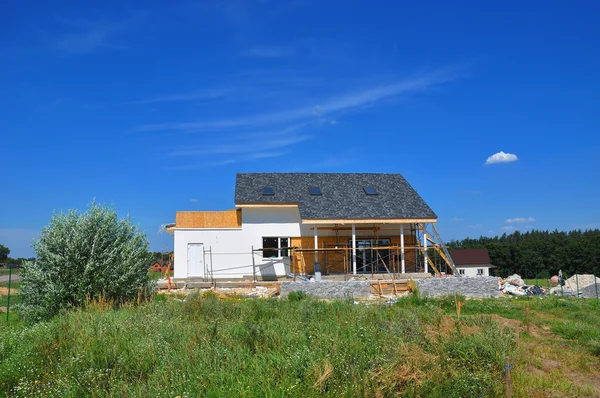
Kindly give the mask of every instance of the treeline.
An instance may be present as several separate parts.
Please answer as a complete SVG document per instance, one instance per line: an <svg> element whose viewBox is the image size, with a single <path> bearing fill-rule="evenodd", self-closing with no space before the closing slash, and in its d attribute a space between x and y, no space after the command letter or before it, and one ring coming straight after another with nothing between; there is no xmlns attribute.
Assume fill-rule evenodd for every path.
<svg viewBox="0 0 600 398"><path fill-rule="evenodd" d="M491 263L497 266L502 276L508 273L517 273L523 276L532 277L547 271L554 274L560 269L568 275L572 275L576 273L593 273L600 274L600 229L583 231L579 230L564 232L556 230L551 232L538 230L534 230L523 233L516 231L508 235L489 237L482 236L477 239L468 238L457 241L452 241L447 245L452 249L484 248L488 249Z"/></svg>
<svg viewBox="0 0 600 398"><path fill-rule="evenodd" d="M0 244L0 266L7 266L8 264L13 265L22 265L24 262L34 260L34 258L13 258L9 257L10 252L9 248L5 246Z"/></svg>

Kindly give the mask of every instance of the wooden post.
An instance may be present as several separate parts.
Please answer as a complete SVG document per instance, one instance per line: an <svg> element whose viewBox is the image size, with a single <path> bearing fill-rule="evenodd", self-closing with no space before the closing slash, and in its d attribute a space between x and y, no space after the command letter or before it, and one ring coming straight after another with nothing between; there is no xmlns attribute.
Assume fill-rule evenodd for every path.
<svg viewBox="0 0 600 398"><path fill-rule="evenodd" d="M526 321L527 333L530 334L530 329L529 312L529 308L527 308L525 309L526 313Z"/></svg>
<svg viewBox="0 0 600 398"><path fill-rule="evenodd" d="M381 281L382 280L378 279L378 284L379 294L380 298L383 294L381 283Z"/></svg>
<svg viewBox="0 0 600 398"><path fill-rule="evenodd" d="M253 281L256 281L256 272L255 261L255 257L254 259L255 254L253 246L251 246L252 252L252 256L253 274Z"/></svg>
<svg viewBox="0 0 600 398"><path fill-rule="evenodd" d="M512 396L512 380L510 368L510 357L506 356L506 366L505 370L506 382L506 394L507 398L511 398Z"/></svg>
<svg viewBox="0 0 600 398"><path fill-rule="evenodd" d="M516 348L518 349L520 345L520 329L517 325L515 332L516 342Z"/></svg>
<svg viewBox="0 0 600 398"><path fill-rule="evenodd" d="M401 273L405 274L405 251L404 232L404 226L405 225L401 224L400 229L400 242L401 250Z"/></svg>
<svg viewBox="0 0 600 398"><path fill-rule="evenodd" d="M356 232L355 225L353 222L352 227L352 272L355 276L357 274L356 253Z"/></svg>
<svg viewBox="0 0 600 398"><path fill-rule="evenodd" d="M394 275L393 273L392 276L393 288L395 297L397 297L398 293L397 295L397 291Z"/></svg>
<svg viewBox="0 0 600 398"><path fill-rule="evenodd" d="M423 225L423 247L424 263L424 267L425 273L428 273L428 269L427 252L427 237L426 228L427 224L425 222Z"/></svg>

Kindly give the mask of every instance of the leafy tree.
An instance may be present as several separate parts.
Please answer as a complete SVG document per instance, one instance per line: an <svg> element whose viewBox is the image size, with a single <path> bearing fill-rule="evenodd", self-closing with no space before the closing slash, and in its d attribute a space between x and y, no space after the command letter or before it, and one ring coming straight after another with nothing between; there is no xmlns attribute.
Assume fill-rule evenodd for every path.
<svg viewBox="0 0 600 398"><path fill-rule="evenodd" d="M7 260L10 253L10 249L9 248L2 245L0 245L0 262L3 262Z"/></svg>
<svg viewBox="0 0 600 398"><path fill-rule="evenodd" d="M139 289L149 292L154 286L148 275L148 242L144 233L134 226L129 218L119 219L115 210L93 202L84 214L72 209L66 214L55 214L47 227L43 229L39 239L33 245L36 256L35 261L25 263L21 274L23 279L21 287L22 303L20 310L24 316L33 321L51 317L61 310L83 305L87 300L104 299L113 302L117 305L137 298Z"/></svg>
<svg viewBox="0 0 600 398"><path fill-rule="evenodd" d="M477 239L467 238L460 241L453 241L448 245L453 249L488 248L491 262L498 267L502 275L517 273L528 278L549 273L555 273L561 268L568 276L577 273L600 273L600 229L584 231L578 230L566 232L556 230L551 232L547 231L534 230L523 233L516 231L512 234L493 237L481 237Z"/></svg>

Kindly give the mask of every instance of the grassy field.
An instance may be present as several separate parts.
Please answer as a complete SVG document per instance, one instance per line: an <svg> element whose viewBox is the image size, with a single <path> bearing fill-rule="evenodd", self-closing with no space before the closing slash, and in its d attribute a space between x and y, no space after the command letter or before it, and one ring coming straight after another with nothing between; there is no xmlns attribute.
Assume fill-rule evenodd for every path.
<svg viewBox="0 0 600 398"><path fill-rule="evenodd" d="M165 275L164 272L158 272L150 271L149 274L151 279L154 280L162 279L164 276ZM173 279L174 273L173 271L169 271L169 274Z"/></svg>
<svg viewBox="0 0 600 398"><path fill-rule="evenodd" d="M16 268L15 268L11 270L7 268L0 268L0 275L9 275L9 273L12 273L12 275L19 275L21 270L22 269Z"/></svg>
<svg viewBox="0 0 600 398"><path fill-rule="evenodd" d="M468 300L458 320L453 299L422 299L415 295L390 306L378 304L366 305L343 301L328 302L295 296L290 299L223 299L210 295L203 297L196 294L185 299L160 295L152 303L113 310L109 305L95 304L81 310L61 315L46 323L27 325L15 316L8 325L0 320L0 395L25 397L36 396L98 397L113 396L143 397L208 396L306 397L335 396L477 397L492 382L485 396L504 396L502 373L506 356L513 358L513 397L596 396L600 395L600 307L597 301L565 300L554 298ZM530 309L530 334L525 331L525 307ZM515 347L517 332L520 337L520 347Z"/></svg>

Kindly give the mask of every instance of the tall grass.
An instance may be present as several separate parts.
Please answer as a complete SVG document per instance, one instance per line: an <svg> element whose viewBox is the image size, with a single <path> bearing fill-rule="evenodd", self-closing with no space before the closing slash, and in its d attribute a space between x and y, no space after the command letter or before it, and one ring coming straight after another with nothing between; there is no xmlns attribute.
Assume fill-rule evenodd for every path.
<svg viewBox="0 0 600 398"><path fill-rule="evenodd" d="M436 302L425 300L391 306L365 306L343 301L325 302L299 296L292 299L223 300L212 296L202 297L197 295L182 301L160 298L146 305L126 307L116 310L97 304L55 317L50 321L29 326L19 325L0 328L0 396L133 396L137 397L212 396L308 397L325 396L409 396L460 397L476 395L502 371L505 354L513 351L515 335L487 317L476 317L464 325L447 316ZM492 394L499 394L504 387L497 385L492 388Z"/></svg>

